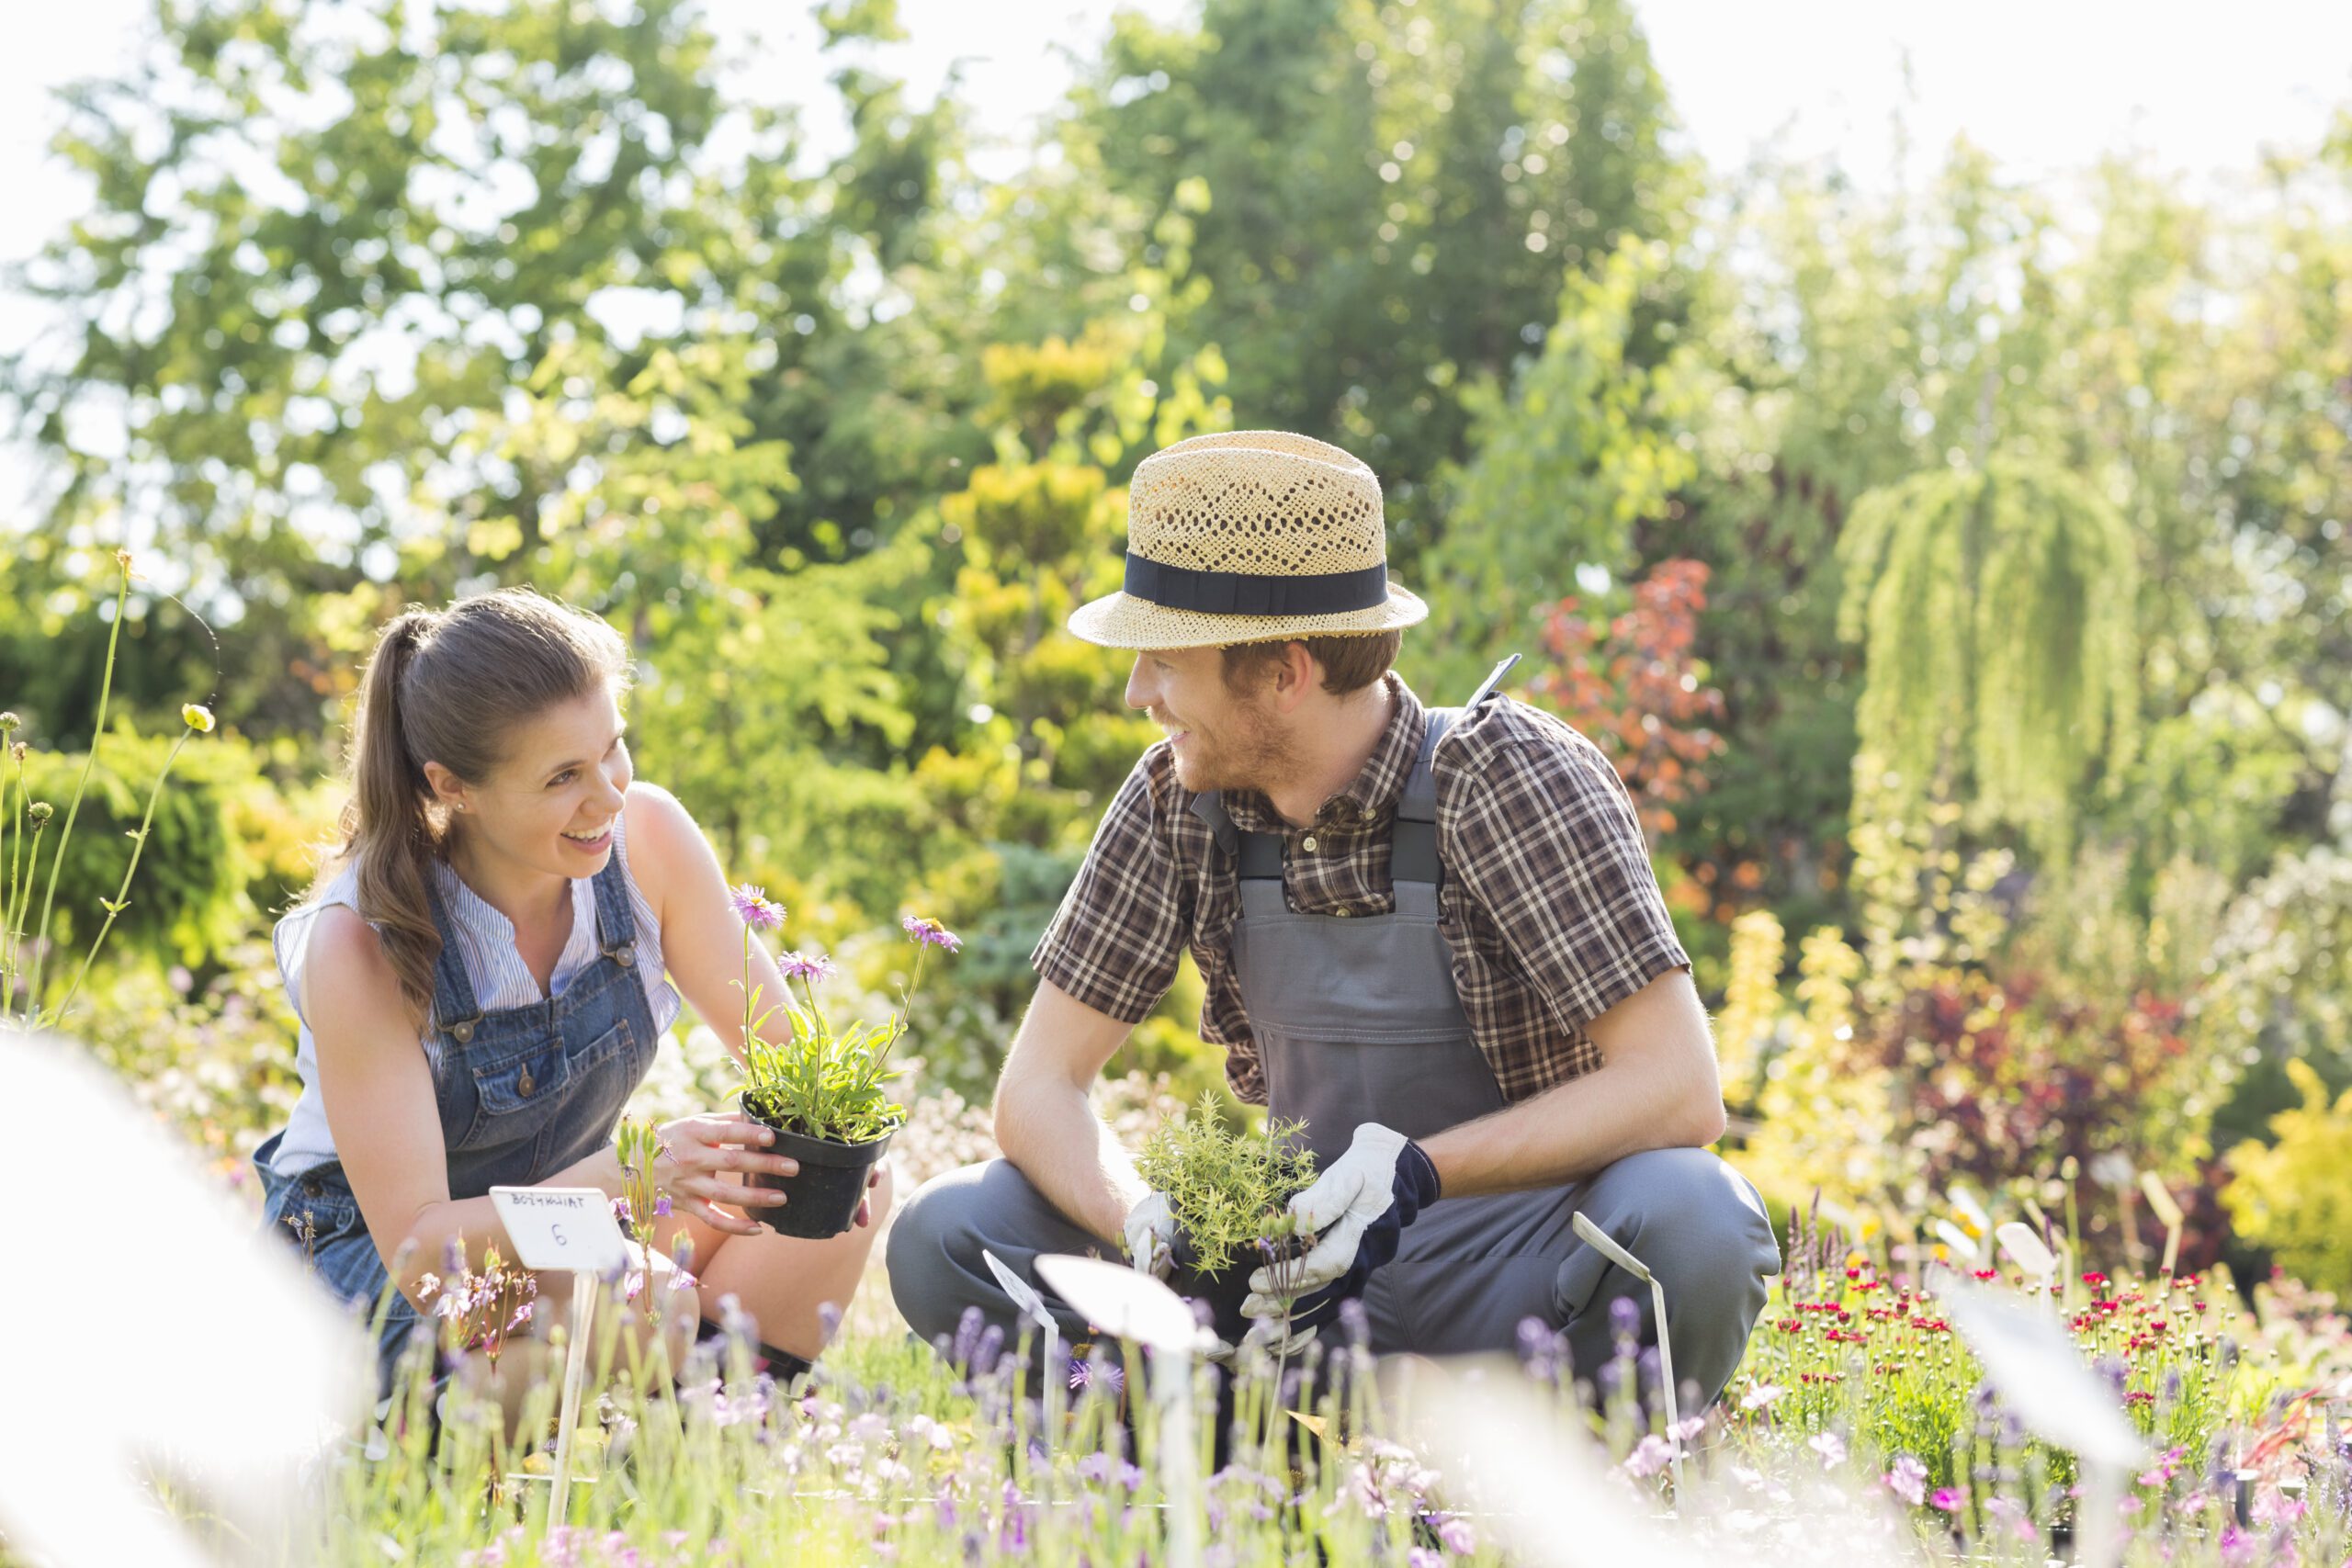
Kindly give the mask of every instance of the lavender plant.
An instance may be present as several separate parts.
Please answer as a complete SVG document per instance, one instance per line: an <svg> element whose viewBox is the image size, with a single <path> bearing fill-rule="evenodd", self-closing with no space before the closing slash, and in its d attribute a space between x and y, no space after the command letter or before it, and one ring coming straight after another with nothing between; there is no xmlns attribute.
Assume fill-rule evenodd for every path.
<svg viewBox="0 0 2352 1568"><path fill-rule="evenodd" d="M816 986L833 973L832 962L822 956L787 951L777 962L787 986L800 984L800 999L786 997L763 1010L763 988L752 981L753 933L780 928L786 912L754 886L733 888L732 898L744 928L742 969L744 1067L743 1104L754 1114L780 1128L842 1144L869 1144L889 1135L906 1122L907 1109L890 1098L889 1085L905 1070L890 1063L892 1049L905 1033L907 1017L932 947L955 953L962 941L935 919L910 915L901 919L901 929L917 948L914 972L893 1014L880 1024L857 1020L837 1027L818 1000ZM789 1021L790 1037L782 1043L766 1039L761 1031L779 1010Z"/></svg>

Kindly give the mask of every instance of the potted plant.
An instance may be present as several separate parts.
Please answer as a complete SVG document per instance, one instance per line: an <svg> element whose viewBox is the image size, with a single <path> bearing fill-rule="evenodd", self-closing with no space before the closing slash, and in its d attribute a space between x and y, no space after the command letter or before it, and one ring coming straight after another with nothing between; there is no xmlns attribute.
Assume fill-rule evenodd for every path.
<svg viewBox="0 0 2352 1568"><path fill-rule="evenodd" d="M802 994L762 1010L763 991L750 978L752 932L780 927L785 914L756 887L738 886L732 897L744 920L744 1082L739 1097L744 1114L775 1132L771 1152L797 1160L800 1169L790 1178L755 1171L749 1181L786 1193L786 1204L751 1213L782 1235L820 1239L849 1230L873 1169L907 1118L906 1108L890 1098L890 1084L903 1070L889 1064L931 947L957 952L962 942L935 920L909 915L900 925L918 949L914 976L892 1017L881 1024L855 1021L837 1030L817 999L815 986L834 972L830 959L787 951L777 961L787 984L798 980ZM780 1043L763 1039L759 1029L780 1010L791 1022L791 1039Z"/></svg>
<svg viewBox="0 0 2352 1568"><path fill-rule="evenodd" d="M1231 1127L1218 1115L1214 1095L1204 1095L1193 1112L1164 1122L1148 1137L1136 1160L1139 1172L1154 1190L1165 1195L1178 1230L1171 1246L1173 1270L1169 1283L1181 1294L1210 1303L1213 1331L1228 1343L1238 1343L1248 1325L1241 1313L1252 1270L1294 1259L1303 1251L1288 1201L1315 1179L1315 1156L1301 1139L1304 1122L1268 1118L1260 1131Z"/></svg>

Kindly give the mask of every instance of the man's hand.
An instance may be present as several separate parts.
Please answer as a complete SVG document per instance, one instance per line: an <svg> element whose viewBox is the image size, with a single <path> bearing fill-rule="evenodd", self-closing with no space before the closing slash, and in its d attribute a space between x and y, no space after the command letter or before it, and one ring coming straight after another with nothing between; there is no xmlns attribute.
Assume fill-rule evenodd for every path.
<svg viewBox="0 0 2352 1568"><path fill-rule="evenodd" d="M1132 1207L1125 1219L1124 1233L1129 1258L1134 1268L1165 1280L1172 1269L1172 1247L1176 1225L1165 1195L1152 1190Z"/></svg>
<svg viewBox="0 0 2352 1568"><path fill-rule="evenodd" d="M1249 1279L1252 1293L1242 1305L1245 1315L1278 1323L1286 1316L1293 1328L1319 1323L1341 1300L1361 1294L1372 1272L1396 1257L1401 1229L1440 1196L1436 1168L1419 1145L1378 1122L1359 1125L1348 1150L1289 1204L1302 1232L1316 1238L1303 1258L1258 1268Z"/></svg>

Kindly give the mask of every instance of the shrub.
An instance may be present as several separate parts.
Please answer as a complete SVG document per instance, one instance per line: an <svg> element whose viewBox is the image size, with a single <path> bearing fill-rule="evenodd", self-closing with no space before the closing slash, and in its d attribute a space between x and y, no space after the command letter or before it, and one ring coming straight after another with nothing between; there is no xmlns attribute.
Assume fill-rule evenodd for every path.
<svg viewBox="0 0 2352 1568"><path fill-rule="evenodd" d="M2222 1194L2242 1237L2272 1251L2278 1264L2313 1288L2341 1292L2352 1290L2352 1089L2331 1101L2321 1077L2306 1062L2288 1062L2286 1071L2303 1097L2301 1106L2279 1112L2271 1122L2275 1141L2267 1145L2251 1140L2236 1146L2228 1158L2235 1176Z"/></svg>

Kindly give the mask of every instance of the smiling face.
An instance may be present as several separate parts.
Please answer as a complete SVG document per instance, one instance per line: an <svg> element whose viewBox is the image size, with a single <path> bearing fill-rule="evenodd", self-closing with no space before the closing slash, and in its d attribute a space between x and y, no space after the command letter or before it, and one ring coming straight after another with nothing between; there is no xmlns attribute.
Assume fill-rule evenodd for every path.
<svg viewBox="0 0 2352 1568"><path fill-rule="evenodd" d="M440 798L458 809L451 820L470 859L571 878L590 877L604 868L612 852L615 825L633 773L616 692L609 686L548 708L518 727L489 780L468 785L434 762L426 770Z"/></svg>
<svg viewBox="0 0 2352 1568"><path fill-rule="evenodd" d="M1261 690L1240 694L1227 686L1221 650L1212 648L1138 653L1125 693L1128 705L1144 711L1168 733L1178 782L1186 791L1255 789L1270 791L1287 779L1296 755L1293 741Z"/></svg>

